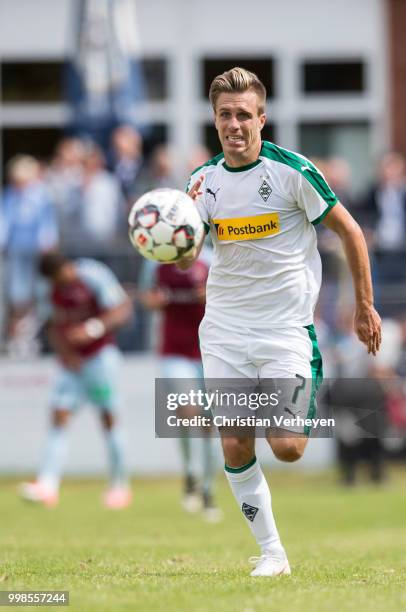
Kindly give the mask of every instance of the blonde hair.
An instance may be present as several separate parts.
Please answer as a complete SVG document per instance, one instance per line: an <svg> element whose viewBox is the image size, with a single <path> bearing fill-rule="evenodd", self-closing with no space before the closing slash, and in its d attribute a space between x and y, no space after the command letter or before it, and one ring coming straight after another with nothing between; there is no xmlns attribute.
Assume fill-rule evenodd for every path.
<svg viewBox="0 0 406 612"><path fill-rule="evenodd" d="M233 93L235 92L242 93L246 91L254 91L258 97L258 110L260 114L264 113L266 101L266 91L265 87L256 74L240 67L235 67L221 74L216 77L211 84L209 94L209 99L214 110L216 110L216 103L218 98L221 93Z"/></svg>

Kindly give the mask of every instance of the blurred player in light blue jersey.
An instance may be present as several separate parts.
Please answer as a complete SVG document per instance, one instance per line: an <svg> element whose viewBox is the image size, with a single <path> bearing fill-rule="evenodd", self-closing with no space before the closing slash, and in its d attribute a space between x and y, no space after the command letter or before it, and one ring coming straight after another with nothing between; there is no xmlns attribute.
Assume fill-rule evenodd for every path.
<svg viewBox="0 0 406 612"><path fill-rule="evenodd" d="M44 459L36 482L21 484L21 494L25 499L42 503L47 506L55 506L58 502L60 481L67 448L67 424L82 402L88 401L99 409L109 455L111 471L111 484L104 496L104 503L108 508L119 509L128 506L132 500L125 469L121 436L118 428L116 412L119 403L117 383L120 354L114 342L113 332L125 324L131 316L131 304L126 294L113 274L106 266L94 260L84 259L73 262L58 253L48 253L40 259L40 274L48 281L38 309L41 318L47 322L47 330L50 343L56 354L59 366L51 395L52 423L49 431Z"/></svg>

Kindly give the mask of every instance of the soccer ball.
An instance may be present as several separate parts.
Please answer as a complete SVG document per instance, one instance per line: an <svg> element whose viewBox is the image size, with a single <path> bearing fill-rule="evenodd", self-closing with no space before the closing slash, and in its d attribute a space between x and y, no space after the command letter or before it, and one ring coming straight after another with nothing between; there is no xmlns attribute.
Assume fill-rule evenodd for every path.
<svg viewBox="0 0 406 612"><path fill-rule="evenodd" d="M166 188L153 190L143 195L133 206L129 216L129 235L131 243L140 254L148 259L163 263L174 263L199 244L204 232L203 224L193 201L186 193L173 189Z"/></svg>

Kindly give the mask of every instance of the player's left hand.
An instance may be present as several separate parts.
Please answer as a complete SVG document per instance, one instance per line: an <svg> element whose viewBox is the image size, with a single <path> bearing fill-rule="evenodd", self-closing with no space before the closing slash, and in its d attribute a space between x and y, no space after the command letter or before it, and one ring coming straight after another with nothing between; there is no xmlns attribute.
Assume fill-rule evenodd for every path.
<svg viewBox="0 0 406 612"><path fill-rule="evenodd" d="M87 333L85 324L79 324L74 326L66 332L67 339L72 345L79 346L85 345L95 339L89 337L88 333Z"/></svg>
<svg viewBox="0 0 406 612"><path fill-rule="evenodd" d="M202 184L204 180L204 175L201 175L197 181L196 181L188 192L189 197L191 197L193 201L195 201L197 197L203 193L200 189Z"/></svg>
<svg viewBox="0 0 406 612"><path fill-rule="evenodd" d="M378 352L381 342L381 318L373 306L364 307L357 307L354 320L354 328L357 335L361 342L363 342L367 347L368 353L372 353L374 356Z"/></svg>

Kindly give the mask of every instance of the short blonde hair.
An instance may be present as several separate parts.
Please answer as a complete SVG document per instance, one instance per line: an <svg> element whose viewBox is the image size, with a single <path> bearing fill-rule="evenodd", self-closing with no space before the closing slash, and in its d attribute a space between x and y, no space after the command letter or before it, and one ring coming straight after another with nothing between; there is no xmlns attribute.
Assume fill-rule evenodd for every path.
<svg viewBox="0 0 406 612"><path fill-rule="evenodd" d="M218 97L221 93L227 93L253 91L257 94L259 102L258 105L259 114L264 113L266 101L266 91L265 87L256 74L240 67L235 67L221 74L216 77L211 84L209 94L209 99L214 110L216 110L216 104Z"/></svg>

